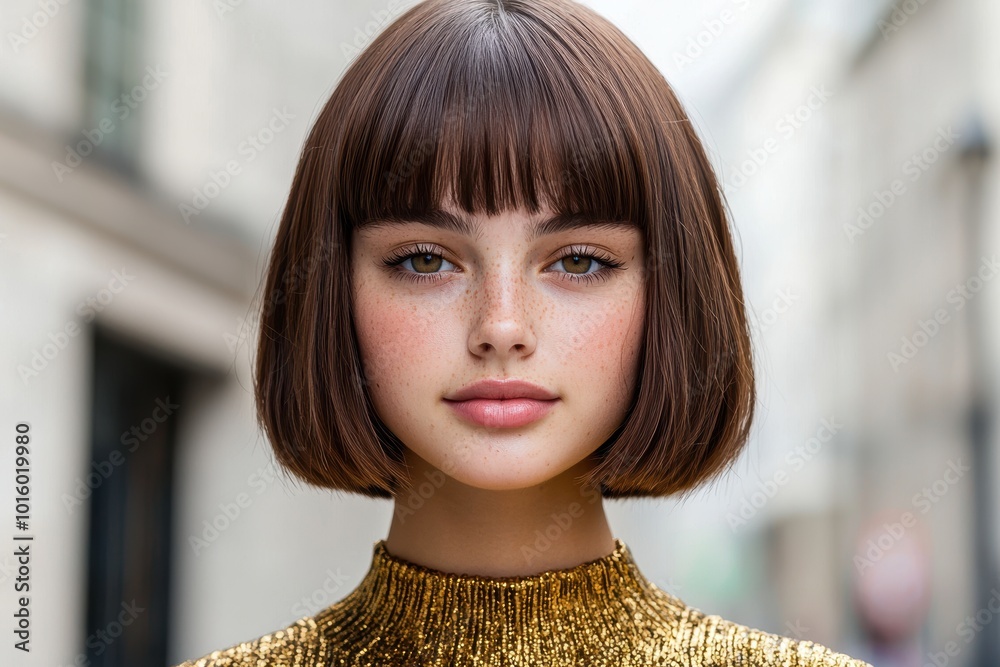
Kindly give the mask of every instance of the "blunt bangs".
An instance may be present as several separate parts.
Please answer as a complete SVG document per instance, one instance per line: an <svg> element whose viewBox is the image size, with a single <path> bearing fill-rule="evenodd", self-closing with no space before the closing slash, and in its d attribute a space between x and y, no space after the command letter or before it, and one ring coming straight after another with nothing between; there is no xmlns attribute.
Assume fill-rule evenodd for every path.
<svg viewBox="0 0 1000 667"><path fill-rule="evenodd" d="M521 2L425 2L406 23L419 25L423 32L417 41L392 25L382 37L389 43L407 41L405 58L399 56L402 44L360 60L349 76L369 82L360 96L348 102L344 135L355 138L336 155L335 192L345 224L360 226L371 220L430 210L450 201L469 213L493 215L503 210L522 208L534 213L544 204L558 213L585 213L599 218L631 221L644 227L647 220L649 199L657 177L655 160L660 122L684 120L647 98L644 105L629 105L636 97L639 75L617 57L625 47L600 34L588 34L574 16Z"/></svg>

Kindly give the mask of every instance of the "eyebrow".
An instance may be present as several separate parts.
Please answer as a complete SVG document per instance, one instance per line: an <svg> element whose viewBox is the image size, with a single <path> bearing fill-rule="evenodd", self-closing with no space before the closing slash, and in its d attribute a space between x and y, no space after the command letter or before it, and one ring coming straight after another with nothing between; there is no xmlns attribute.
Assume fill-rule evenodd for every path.
<svg viewBox="0 0 1000 667"><path fill-rule="evenodd" d="M364 228L377 228L399 226L410 224L421 224L470 236L476 236L480 230L480 225L463 216L440 209L434 209L429 211L403 216L391 216L379 218L363 225ZM620 230L625 229L637 229L638 225L633 221L616 221L585 213L561 213L554 216L544 219L533 225L529 241L533 241L542 236L583 228Z"/></svg>

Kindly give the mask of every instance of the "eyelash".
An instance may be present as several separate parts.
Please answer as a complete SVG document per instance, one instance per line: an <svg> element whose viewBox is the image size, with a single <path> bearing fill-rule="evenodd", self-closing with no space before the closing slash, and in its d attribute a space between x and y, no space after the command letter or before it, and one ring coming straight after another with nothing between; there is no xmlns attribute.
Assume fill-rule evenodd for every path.
<svg viewBox="0 0 1000 667"><path fill-rule="evenodd" d="M441 272L421 274L399 268L405 261L411 258L426 255L430 255L444 259L440 252L435 252L433 247L421 245L411 247L398 250L391 256L383 259L383 265L392 269L392 274L402 280L416 283L420 283L437 280ZM564 278L576 283L587 284L607 281L613 272L623 268L624 264L600 252L587 252L583 247L571 247L568 252L555 260L553 264L570 257L577 257L593 259L604 266L596 272L578 275L559 272L566 276L574 277Z"/></svg>

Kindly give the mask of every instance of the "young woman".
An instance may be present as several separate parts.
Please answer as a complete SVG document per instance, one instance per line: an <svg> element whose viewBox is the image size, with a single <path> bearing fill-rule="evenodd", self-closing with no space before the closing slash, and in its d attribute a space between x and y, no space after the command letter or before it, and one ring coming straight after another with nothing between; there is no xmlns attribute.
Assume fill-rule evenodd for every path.
<svg viewBox="0 0 1000 667"><path fill-rule="evenodd" d="M750 338L724 200L701 143L668 83L635 45L605 19L571 0L428 0L410 9L379 35L346 72L307 137L270 259L255 370L258 415L282 466L310 484L394 501L388 537L375 543L369 571L356 589L331 606L272 634L184 663L183 667L250 665L819 666L866 664L812 643L775 636L701 613L647 581L605 517L603 499L684 494L726 469L746 442L755 400Z"/></svg>

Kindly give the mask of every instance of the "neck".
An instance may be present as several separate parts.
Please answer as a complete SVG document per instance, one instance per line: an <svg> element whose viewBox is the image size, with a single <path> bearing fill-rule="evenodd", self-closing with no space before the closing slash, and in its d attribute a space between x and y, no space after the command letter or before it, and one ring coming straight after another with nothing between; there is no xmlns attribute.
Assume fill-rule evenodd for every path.
<svg viewBox="0 0 1000 667"><path fill-rule="evenodd" d="M460 573L490 577L526 576L550 570L568 568L609 555L615 547L599 489L584 486L578 481L593 463L585 461L541 485L515 490L485 490L464 484L446 475L415 455L407 456L414 487L396 496L392 522L384 545L388 552L412 563L441 572Z"/></svg>

